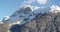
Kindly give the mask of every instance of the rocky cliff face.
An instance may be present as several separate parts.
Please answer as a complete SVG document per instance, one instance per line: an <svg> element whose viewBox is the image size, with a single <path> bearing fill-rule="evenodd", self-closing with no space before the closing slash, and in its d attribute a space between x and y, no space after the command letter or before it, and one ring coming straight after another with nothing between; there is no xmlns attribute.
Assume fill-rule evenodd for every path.
<svg viewBox="0 0 60 32"><path fill-rule="evenodd" d="M59 30L60 26L59 24L60 22L59 18L60 20L59 16L60 17L59 15L58 17L55 13L55 17L54 14L49 15L49 12L47 16L44 12L45 15L42 15L40 18L39 16L31 21L24 24L20 26L19 24L17 25L13 25L10 29L10 31L15 31L13 32L17 31L16 32L18 31L23 32L60 32L60 28ZM52 17L52 15L53 15L53 16Z"/></svg>

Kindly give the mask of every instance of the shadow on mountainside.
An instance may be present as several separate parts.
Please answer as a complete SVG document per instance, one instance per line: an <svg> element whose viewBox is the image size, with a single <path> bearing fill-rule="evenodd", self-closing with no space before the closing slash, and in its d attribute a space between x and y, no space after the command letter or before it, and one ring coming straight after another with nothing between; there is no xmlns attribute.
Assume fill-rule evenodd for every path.
<svg viewBox="0 0 60 32"><path fill-rule="evenodd" d="M15 25L13 25L10 29L11 32L21 32L20 28L18 27L21 27L17 24Z"/></svg>

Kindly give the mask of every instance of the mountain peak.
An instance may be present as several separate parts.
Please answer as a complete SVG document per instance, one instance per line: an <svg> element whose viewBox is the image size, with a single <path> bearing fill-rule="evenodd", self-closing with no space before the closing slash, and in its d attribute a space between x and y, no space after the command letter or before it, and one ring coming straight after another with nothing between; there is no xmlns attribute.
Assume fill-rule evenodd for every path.
<svg viewBox="0 0 60 32"><path fill-rule="evenodd" d="M41 13L48 12L56 13L60 12L60 7L55 5L53 5L50 7L39 7L28 5L22 5L18 11L17 11L13 14L12 14L8 20L8 22L11 21L15 21L26 18L32 15L33 15L34 12L35 15L40 13L41 11ZM8 17L4 18L7 19L7 18Z"/></svg>
<svg viewBox="0 0 60 32"><path fill-rule="evenodd" d="M60 7L56 5L53 5L49 8L51 8L50 12L55 13L56 13L60 12Z"/></svg>
<svg viewBox="0 0 60 32"><path fill-rule="evenodd" d="M26 5L21 5L20 9L24 9L28 7L31 7L29 8L33 11L41 7L33 6L29 5L25 4Z"/></svg>

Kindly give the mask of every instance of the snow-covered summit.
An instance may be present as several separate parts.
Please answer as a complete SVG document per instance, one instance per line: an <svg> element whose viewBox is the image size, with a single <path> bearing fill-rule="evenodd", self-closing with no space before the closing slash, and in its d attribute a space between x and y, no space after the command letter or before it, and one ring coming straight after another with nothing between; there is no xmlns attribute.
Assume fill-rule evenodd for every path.
<svg viewBox="0 0 60 32"><path fill-rule="evenodd" d="M8 20L7 21L7 22L16 21L22 19L29 17L29 15L31 15L34 10L39 8L40 7L36 7L29 5L22 5L19 10L12 14ZM6 22L5 20L4 22Z"/></svg>
<svg viewBox="0 0 60 32"><path fill-rule="evenodd" d="M21 5L20 9L24 9L28 7L31 7L29 8L33 11L41 7L33 6L29 5L25 4L26 5Z"/></svg>
<svg viewBox="0 0 60 32"><path fill-rule="evenodd" d="M60 12L60 7L56 6L57 5L53 5L50 7L39 7L28 5L22 5L19 10L12 14L10 17L7 21L7 22L16 21L22 19L29 18L27 17L33 16L33 17L31 17L32 20L34 16L35 15L37 15L42 12L49 12L56 13ZM34 12L34 15L33 14Z"/></svg>
<svg viewBox="0 0 60 32"><path fill-rule="evenodd" d="M56 5L53 5L49 7L41 7L35 10L38 12L39 9L41 13L42 11L43 13L45 12L49 12L56 13L60 12L60 7Z"/></svg>
<svg viewBox="0 0 60 32"><path fill-rule="evenodd" d="M53 5L49 8L51 8L50 12L55 13L56 13L60 12L60 7L56 5Z"/></svg>
<svg viewBox="0 0 60 32"><path fill-rule="evenodd" d="M56 5L53 5L49 7L40 7L28 5L21 5L20 9L13 14L11 15L14 16L23 14L23 16L26 12L27 14L32 12L35 11L38 13L40 9L40 12L49 12L56 13L60 12L60 7Z"/></svg>
<svg viewBox="0 0 60 32"><path fill-rule="evenodd" d="M25 16L26 14L30 14L34 11L40 8L40 7L28 5L21 5L20 9L10 16L13 17L18 15L21 16Z"/></svg>

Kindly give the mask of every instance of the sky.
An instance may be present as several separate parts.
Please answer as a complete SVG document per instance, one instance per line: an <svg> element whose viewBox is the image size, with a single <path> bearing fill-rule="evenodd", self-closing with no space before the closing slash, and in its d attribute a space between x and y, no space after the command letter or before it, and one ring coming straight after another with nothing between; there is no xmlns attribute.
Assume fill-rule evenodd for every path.
<svg viewBox="0 0 60 32"><path fill-rule="evenodd" d="M4 15L5 16L11 16L15 11L19 10L21 5L25 4L29 4L29 5L42 7L54 5L56 5L60 6L59 2L60 4L60 0L0 0L0 21L2 21Z"/></svg>

